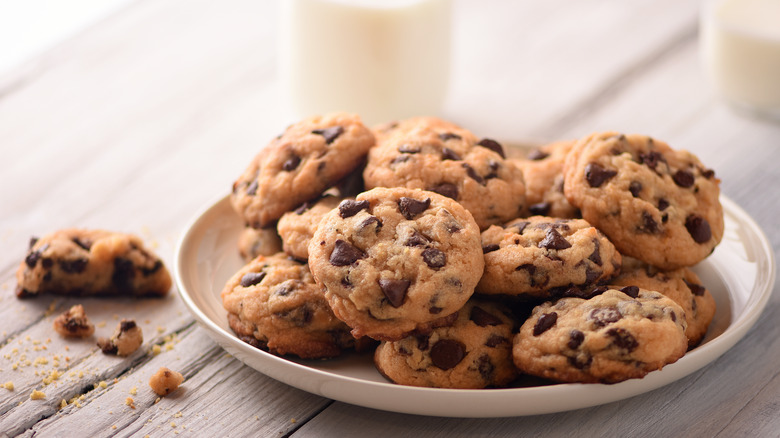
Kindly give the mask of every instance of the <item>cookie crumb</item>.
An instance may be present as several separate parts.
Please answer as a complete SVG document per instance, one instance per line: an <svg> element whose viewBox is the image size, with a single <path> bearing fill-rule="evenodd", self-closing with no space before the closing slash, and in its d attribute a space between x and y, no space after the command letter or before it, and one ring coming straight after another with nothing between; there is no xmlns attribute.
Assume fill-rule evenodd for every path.
<svg viewBox="0 0 780 438"><path fill-rule="evenodd" d="M131 319L122 319L116 328L114 333L110 339L104 338L99 338L97 344L105 354L114 354L120 356L128 356L137 350L143 342L143 338L142 329Z"/></svg>
<svg viewBox="0 0 780 438"><path fill-rule="evenodd" d="M137 388L138 387L134 386L130 388L129 393L132 395L136 395L137 393Z"/></svg>
<svg viewBox="0 0 780 438"><path fill-rule="evenodd" d="M134 403L134 399L131 397L127 397L124 403L132 409L136 409L136 407Z"/></svg>
<svg viewBox="0 0 780 438"><path fill-rule="evenodd" d="M30 397L32 400L36 400L45 399L46 397L45 393L41 391L37 390L33 390L30 396Z"/></svg>
<svg viewBox="0 0 780 438"><path fill-rule="evenodd" d="M149 380L149 385L156 394L160 396L165 396L176 390L182 382L183 378L182 374L171 370L165 367L161 367Z"/></svg>
<svg viewBox="0 0 780 438"><path fill-rule="evenodd" d="M14 383L11 381L7 381L9 382L5 382L2 386L6 389L10 391L13 391L14 389Z"/></svg>

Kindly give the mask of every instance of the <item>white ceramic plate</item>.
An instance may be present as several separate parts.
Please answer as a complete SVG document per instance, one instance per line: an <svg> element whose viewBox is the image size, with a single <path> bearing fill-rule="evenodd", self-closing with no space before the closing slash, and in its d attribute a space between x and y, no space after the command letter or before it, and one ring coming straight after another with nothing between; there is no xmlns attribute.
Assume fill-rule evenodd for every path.
<svg viewBox="0 0 780 438"><path fill-rule="evenodd" d="M243 264L237 250L237 240L243 226L226 197L210 205L191 222L178 244L175 263L175 278L180 295L193 314L220 346L247 365L275 379L308 392L356 405L395 412L448 417L502 417L560 412L612 402L650 391L677 380L703 367L731 348L753 325L768 301L775 279L774 255L764 233L744 211L729 199L722 198L726 228L723 240L712 255L694 269L715 298L717 305L715 318L703 343L675 363L641 378L610 385L596 384L567 384L501 389L465 390L408 387L389 383L374 369L370 355L349 354L342 358L324 361L291 360L275 356L250 346L236 338L227 323L226 313L221 304L220 293L225 283Z"/></svg>

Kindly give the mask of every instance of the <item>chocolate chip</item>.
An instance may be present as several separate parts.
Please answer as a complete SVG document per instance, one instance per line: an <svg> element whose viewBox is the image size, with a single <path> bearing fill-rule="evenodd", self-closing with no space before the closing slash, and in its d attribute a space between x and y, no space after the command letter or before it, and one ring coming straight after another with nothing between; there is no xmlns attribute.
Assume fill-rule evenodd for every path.
<svg viewBox="0 0 780 438"><path fill-rule="evenodd" d="M59 263L60 267L64 272L69 273L79 273L83 272L86 268L89 260L82 258L71 260L61 260Z"/></svg>
<svg viewBox="0 0 780 438"><path fill-rule="evenodd" d="M396 308L400 307L404 301L410 284L410 280L380 279L379 284L380 288L390 304Z"/></svg>
<svg viewBox="0 0 780 438"><path fill-rule="evenodd" d="M413 219L416 216L428 209L431 203L431 199L429 197L424 201L420 201L416 199L407 197L401 197L398 202L399 209L404 217L409 220Z"/></svg>
<svg viewBox="0 0 780 438"><path fill-rule="evenodd" d="M576 368L581 370L589 367L592 363L593 358L588 354L581 354L575 357L568 357L569 363Z"/></svg>
<svg viewBox="0 0 780 438"><path fill-rule="evenodd" d="M613 344L622 349L632 352L638 347L638 343L634 337L626 330L622 328L611 328L605 333L609 336L613 338Z"/></svg>
<svg viewBox="0 0 780 438"><path fill-rule="evenodd" d="M462 230L462 228L459 223L454 222L450 222L445 225L445 227L450 234L453 234Z"/></svg>
<svg viewBox="0 0 780 438"><path fill-rule="evenodd" d="M71 238L74 243L83 249L87 251L89 251L91 246L91 242L85 242L81 240L77 237Z"/></svg>
<svg viewBox="0 0 780 438"><path fill-rule="evenodd" d="M422 257L425 262L429 267L433 269L437 269L442 267L446 265L447 258L445 253L435 248L426 248L422 253Z"/></svg>
<svg viewBox="0 0 780 438"><path fill-rule="evenodd" d="M419 334L421 335L416 335L415 338L417 341L417 348L422 351L426 351L430 348L429 343L430 338L429 335Z"/></svg>
<svg viewBox="0 0 780 438"><path fill-rule="evenodd" d="M378 233L381 228L382 228L383 224L377 217L373 216L370 216L364 220L359 226L360 230L362 230L368 227L372 224L376 224L376 230L374 230Z"/></svg>
<svg viewBox="0 0 780 438"><path fill-rule="evenodd" d="M569 334L569 340L567 346L571 349L577 349L581 345L584 340L584 333L576 329L572 329Z"/></svg>
<svg viewBox="0 0 780 438"><path fill-rule="evenodd" d="M649 153L639 155L639 163L643 164L652 169L655 170L659 163L666 161L662 154L658 152L654 151L647 152Z"/></svg>
<svg viewBox="0 0 780 438"><path fill-rule="evenodd" d="M398 147L398 152L406 154L416 154L421 152L421 148L416 146L413 146L408 144L404 144Z"/></svg>
<svg viewBox="0 0 780 438"><path fill-rule="evenodd" d="M316 203L316 201L306 201L293 211L298 215L301 215L313 207Z"/></svg>
<svg viewBox="0 0 780 438"><path fill-rule="evenodd" d="M250 272L241 277L240 284L243 287L249 287L257 284L261 282L266 275L266 272Z"/></svg>
<svg viewBox="0 0 780 438"><path fill-rule="evenodd" d="M41 260L41 264L44 269L49 269L53 267L54 263L53 259L52 259L48 257L42 257ZM42 253L44 251L44 247L39 250Z"/></svg>
<svg viewBox="0 0 780 438"><path fill-rule="evenodd" d="M251 182L247 188L247 195L251 196L255 195L259 186L258 182L259 181L255 180Z"/></svg>
<svg viewBox="0 0 780 438"><path fill-rule="evenodd" d="M354 287L353 286L353 285L349 279L348 277L343 277L340 281L340 283L343 287L348 288Z"/></svg>
<svg viewBox="0 0 780 438"><path fill-rule="evenodd" d="M632 298L637 298L639 293L639 287L635 286L626 286L624 287L619 289L619 290Z"/></svg>
<svg viewBox="0 0 780 438"><path fill-rule="evenodd" d="M592 310L589 316L590 319L594 321L594 324L598 327L602 327L615 322L623 318L618 310L613 308L598 308Z"/></svg>
<svg viewBox="0 0 780 438"><path fill-rule="evenodd" d="M488 354L484 354L479 357L477 364L477 368L484 382L492 382L495 369L495 365L492 363Z"/></svg>
<svg viewBox="0 0 780 438"><path fill-rule="evenodd" d="M442 195L452 199L457 200L459 192L457 185L449 183L441 183L441 184L428 188L428 190Z"/></svg>
<svg viewBox="0 0 780 438"><path fill-rule="evenodd" d="M526 158L529 160L537 161L542 160L550 156L550 154L542 151L538 149L533 149L535 150L530 151L527 156Z"/></svg>
<svg viewBox="0 0 780 438"><path fill-rule="evenodd" d="M715 175L715 171L711 169L701 169L702 176L703 176L708 179L710 179L714 177Z"/></svg>
<svg viewBox="0 0 780 438"><path fill-rule="evenodd" d="M125 293L131 292L133 288L133 280L135 276L135 271L134 264L130 260L122 258L116 258L114 261L114 271L112 275L112 282L119 291Z"/></svg>
<svg viewBox="0 0 780 438"><path fill-rule="evenodd" d="M39 239L38 237L33 236L31 237L30 238L28 244L28 249L32 249Z"/></svg>
<svg viewBox="0 0 780 438"><path fill-rule="evenodd" d="M516 233L518 234L522 234L525 229L530 223L531 222L525 221L521 221L504 228L507 229L511 228L515 228L517 229Z"/></svg>
<svg viewBox="0 0 780 438"><path fill-rule="evenodd" d="M561 250L569 248L572 246L554 227L548 229L545 237L538 245L539 248L542 248L554 250Z"/></svg>
<svg viewBox="0 0 780 438"><path fill-rule="evenodd" d="M692 283L686 280L684 280L685 283L691 291L693 295L698 296L702 296L705 294L706 288L703 286L698 284Z"/></svg>
<svg viewBox="0 0 780 438"><path fill-rule="evenodd" d="M465 357L466 351L465 345L458 341L447 339L442 339L434 344L430 352L431 362L437 367L443 370L448 370L459 364L463 359Z"/></svg>
<svg viewBox="0 0 780 438"><path fill-rule="evenodd" d="M707 243L712 237L710 226L707 220L697 215L689 215L686 219L685 226L694 241L698 243Z"/></svg>
<svg viewBox="0 0 780 438"><path fill-rule="evenodd" d="M431 243L430 239L429 239L417 231L415 230L412 234L404 243L405 246L414 247L424 247Z"/></svg>
<svg viewBox="0 0 780 438"><path fill-rule="evenodd" d="M34 268L41 257L41 253L38 251L32 251L25 257L25 261L26 265L30 268Z"/></svg>
<svg viewBox="0 0 780 438"><path fill-rule="evenodd" d="M134 320L130 320L124 319L120 321L119 327L121 332L125 332L133 329L137 326Z"/></svg>
<svg viewBox="0 0 780 438"><path fill-rule="evenodd" d="M586 271L586 284L590 284L594 282L601 277L601 276L603 272L600 270L592 269L588 266L585 271Z"/></svg>
<svg viewBox="0 0 780 438"><path fill-rule="evenodd" d="M632 181L629 185L629 190L634 198L639 197L640 192L642 191L643 185L638 181Z"/></svg>
<svg viewBox="0 0 780 438"><path fill-rule="evenodd" d="M658 224L650 213L646 211L642 211L642 223L638 227L638 231L651 234L658 234L660 231Z"/></svg>
<svg viewBox="0 0 780 438"><path fill-rule="evenodd" d="M548 202L542 202L540 203L533 204L529 206L529 210L532 215L536 215L547 216L549 213L552 205Z"/></svg>
<svg viewBox="0 0 780 438"><path fill-rule="evenodd" d="M492 334L487 340L484 345L491 348L494 348L504 343L508 343L509 341L508 339L502 336L498 335Z"/></svg>
<svg viewBox="0 0 780 438"><path fill-rule="evenodd" d="M291 171L297 168L301 161L301 158L295 155L294 155L288 159L283 163L282 168L285 171Z"/></svg>
<svg viewBox="0 0 780 438"><path fill-rule="evenodd" d="M483 253L484 254L492 252L497 250L501 247L497 244L491 244L482 247Z"/></svg>
<svg viewBox="0 0 780 438"><path fill-rule="evenodd" d="M462 166L465 169L468 176L473 179L477 182L482 185L486 184L485 180L467 163L463 163Z"/></svg>
<svg viewBox="0 0 780 438"><path fill-rule="evenodd" d="M339 215L343 218L347 218L353 216L363 209L369 209L369 201L365 200L360 201L345 199L338 205L339 211Z"/></svg>
<svg viewBox="0 0 780 438"><path fill-rule="evenodd" d="M585 168L585 177L588 183L592 187L600 187L603 183L617 175L617 171L613 170L607 169L596 163L589 163Z"/></svg>
<svg viewBox="0 0 780 438"><path fill-rule="evenodd" d="M660 198L658 201L658 208L660 211L664 211L665 209L669 207L670 203L665 199L664 198Z"/></svg>
<svg viewBox="0 0 780 438"><path fill-rule="evenodd" d="M366 257L366 254L362 251L344 240L339 239L335 242L333 251L331 253L329 260L332 265L337 266L347 266L353 264L358 260Z"/></svg>
<svg viewBox="0 0 780 438"><path fill-rule="evenodd" d="M443 309L443 308L435 306L431 306L429 309L429 313L432 314L440 314Z"/></svg>
<svg viewBox="0 0 780 438"><path fill-rule="evenodd" d="M683 188L688 188L694 185L694 177L692 173L686 170L677 170L672 177L673 181L679 186Z"/></svg>
<svg viewBox="0 0 780 438"><path fill-rule="evenodd" d="M525 270L528 272L529 276L533 276L534 275L536 270L536 266L532 264L528 263L519 266L515 268L515 271Z"/></svg>
<svg viewBox="0 0 780 438"><path fill-rule="evenodd" d="M602 265L602 260L600 256L600 245L599 240L594 238L593 241L592 239L594 245L594 249L590 256L587 258L591 261L597 265L600 266Z"/></svg>
<svg viewBox="0 0 780 438"><path fill-rule="evenodd" d="M504 150L501 144L494 140L487 138L478 141L477 145L484 147L493 151L500 155L502 158L506 158Z"/></svg>
<svg viewBox="0 0 780 438"><path fill-rule="evenodd" d="M442 151L442 159L445 160L455 160L453 161L461 160L461 158L456 152L449 148L443 146Z"/></svg>
<svg viewBox="0 0 780 438"><path fill-rule="evenodd" d="M539 318L534 326L533 331L533 336L538 336L540 335L554 326L557 320L558 315L555 311L550 313L542 314Z"/></svg>
<svg viewBox="0 0 780 438"><path fill-rule="evenodd" d="M470 315L470 320L476 324L481 327L490 326L495 326L500 325L503 323L501 319L492 314L477 306L473 306Z"/></svg>
<svg viewBox="0 0 780 438"><path fill-rule="evenodd" d="M323 129L317 129L312 131L312 134L320 135L325 138L326 144L330 144L339 136L343 133L344 129L340 126L334 126L336 127L331 127Z"/></svg>
<svg viewBox="0 0 780 438"><path fill-rule="evenodd" d="M393 165L406 162L411 158L407 155L401 155L396 157L391 160L390 165Z"/></svg>
<svg viewBox="0 0 780 438"><path fill-rule="evenodd" d="M463 138L458 134L452 133L446 132L448 133L442 133L437 136L443 141L446 141L452 139L459 139Z"/></svg>
<svg viewBox="0 0 780 438"><path fill-rule="evenodd" d="M272 294L279 296L287 296L297 288L300 281L293 280L291 281L287 281L277 286L273 290ZM260 280L256 281L259 282Z"/></svg>

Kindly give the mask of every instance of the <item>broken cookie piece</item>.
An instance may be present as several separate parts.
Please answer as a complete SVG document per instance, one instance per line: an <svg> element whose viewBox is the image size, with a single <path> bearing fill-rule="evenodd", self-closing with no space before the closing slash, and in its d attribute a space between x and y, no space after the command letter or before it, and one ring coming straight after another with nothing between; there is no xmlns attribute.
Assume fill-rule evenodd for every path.
<svg viewBox="0 0 780 438"><path fill-rule="evenodd" d="M166 396L177 389L184 379L181 373L171 370L166 367L162 367L149 379L149 385L156 394L160 396Z"/></svg>
<svg viewBox="0 0 780 438"><path fill-rule="evenodd" d="M78 304L73 306L68 310L60 315L54 320L53 325L56 332L65 337L77 337L82 338L91 336L94 332L94 326L88 319L82 305Z"/></svg>
<svg viewBox="0 0 780 438"><path fill-rule="evenodd" d="M17 284L16 293L19 298L34 296L45 293L86 296L99 295L162 296L167 294L172 284L170 275L160 258L144 247L142 240L134 235L101 230L73 229L64 229L39 238L32 238L26 255L16 272Z"/></svg>
<svg viewBox="0 0 780 438"><path fill-rule="evenodd" d="M128 356L137 350L143 344L143 337L141 328L137 326L134 320L122 319L118 325L114 333L110 339L104 338L99 338L97 344L105 354L114 354L120 356Z"/></svg>

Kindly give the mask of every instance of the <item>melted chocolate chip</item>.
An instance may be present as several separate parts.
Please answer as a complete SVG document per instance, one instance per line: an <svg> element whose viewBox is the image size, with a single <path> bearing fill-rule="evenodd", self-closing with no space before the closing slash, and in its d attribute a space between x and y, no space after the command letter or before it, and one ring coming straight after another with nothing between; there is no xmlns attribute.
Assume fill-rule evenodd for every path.
<svg viewBox="0 0 780 438"><path fill-rule="evenodd" d="M594 269L587 267L586 270L586 284L591 284L593 283L601 277L602 273L602 271Z"/></svg>
<svg viewBox="0 0 780 438"><path fill-rule="evenodd" d="M683 188L687 188L692 187L695 181L692 173L686 170L677 170L672 177L673 181L679 186Z"/></svg>
<svg viewBox="0 0 780 438"><path fill-rule="evenodd" d="M431 243L430 239L429 239L422 234L415 230L412 234L404 243L405 246L414 247L424 247Z"/></svg>
<svg viewBox="0 0 780 438"><path fill-rule="evenodd" d="M660 231L658 224L650 213L646 211L642 211L642 223L638 227L638 231L651 234L658 234Z"/></svg>
<svg viewBox="0 0 780 438"><path fill-rule="evenodd" d="M347 199L340 202L338 207L340 217L347 218L353 216L363 209L369 209L369 201L365 200L359 201Z"/></svg>
<svg viewBox="0 0 780 438"><path fill-rule="evenodd" d="M542 160L550 156L550 154L542 151L538 149L533 149L535 150L530 151L527 156L526 158L529 160L536 161Z"/></svg>
<svg viewBox="0 0 780 438"><path fill-rule="evenodd" d="M710 226L707 220L697 215L689 215L686 219L685 226L694 241L701 244L709 241L712 236Z"/></svg>
<svg viewBox="0 0 780 438"><path fill-rule="evenodd" d="M605 333L613 339L613 344L622 349L632 352L637 348L639 344L631 333L626 330L622 328L611 328Z"/></svg>
<svg viewBox="0 0 780 438"><path fill-rule="evenodd" d="M239 284L243 287L249 287L257 284L261 282L266 275L266 272L249 272L242 277Z"/></svg>
<svg viewBox="0 0 780 438"><path fill-rule="evenodd" d="M532 215L536 215L547 216L549 213L552 205L548 202L542 202L540 203L533 204L529 206L529 210Z"/></svg>
<svg viewBox="0 0 780 438"><path fill-rule="evenodd" d="M336 127L331 127L323 129L317 129L312 131L312 134L320 135L324 137L326 144L330 144L344 132L344 129L340 126L334 126Z"/></svg>
<svg viewBox="0 0 780 438"><path fill-rule="evenodd" d="M486 184L485 180L468 164L463 162L462 167L465 169L468 176L473 179L477 182L482 185Z"/></svg>
<svg viewBox="0 0 780 438"><path fill-rule="evenodd" d="M396 308L400 307L404 301L410 284L410 280L380 279L379 284L380 288L390 304Z"/></svg>
<svg viewBox="0 0 780 438"><path fill-rule="evenodd" d="M141 267L141 271L144 277L147 277L162 269L163 265L162 261L157 259L151 268Z"/></svg>
<svg viewBox="0 0 780 438"><path fill-rule="evenodd" d="M590 319L594 321L594 324L598 327L602 327L615 322L623 318L618 310L613 308L598 308L592 310L589 316Z"/></svg>
<svg viewBox="0 0 780 438"><path fill-rule="evenodd" d="M506 157L504 150L501 144L494 140L487 138L478 141L477 145L484 147L495 152L503 158L507 158Z"/></svg>
<svg viewBox="0 0 780 438"><path fill-rule="evenodd" d="M442 195L452 199L457 200L459 192L457 185L449 183L441 183L441 184L428 188L428 190Z"/></svg>
<svg viewBox="0 0 780 438"><path fill-rule="evenodd" d="M470 315L470 320L476 324L481 327L490 326L495 326L500 325L503 323L501 319L492 314L477 306L473 306Z"/></svg>
<svg viewBox="0 0 780 438"><path fill-rule="evenodd" d="M584 333L576 329L572 329L569 334L569 340L567 346L571 349L577 349L581 345L585 338Z"/></svg>
<svg viewBox="0 0 780 438"><path fill-rule="evenodd" d="M484 345L491 348L494 348L504 343L508 343L509 341L508 339L502 336L498 335L492 334L487 340Z"/></svg>
<svg viewBox="0 0 780 438"><path fill-rule="evenodd" d="M639 197L640 192L642 191L643 187L642 183L638 181L632 181L629 185L629 190L633 197Z"/></svg>
<svg viewBox="0 0 780 438"><path fill-rule="evenodd" d="M429 197L424 201L420 201L416 199L407 197L401 197L398 202L399 209L404 217L409 220L411 220L418 215L428 209L431 203L431 199Z"/></svg>
<svg viewBox="0 0 780 438"><path fill-rule="evenodd" d="M372 225L373 224L375 224L376 230L374 230L378 233L381 228L382 228L383 224L377 217L373 216L370 216L364 220L359 226L359 229L362 230Z"/></svg>
<svg viewBox="0 0 780 438"><path fill-rule="evenodd" d="M572 246L554 227L550 227L547 231L545 238L540 242L539 241L538 247L547 249L556 250L561 250L569 248Z"/></svg>
<svg viewBox="0 0 780 438"><path fill-rule="evenodd" d="M357 262L357 260L365 258L366 254L362 251L344 240L339 239L335 242L333 251L331 253L329 260L332 265L337 266L347 266Z"/></svg>
<svg viewBox="0 0 780 438"><path fill-rule="evenodd" d="M446 265L447 258L445 253L435 248L426 248L422 253L422 257L425 262L430 268L434 269L438 269Z"/></svg>
<svg viewBox="0 0 780 438"><path fill-rule="evenodd" d="M550 313L542 314L539 318L534 326L533 331L533 336L538 336L553 327L557 321L558 315L555 311Z"/></svg>
<svg viewBox="0 0 780 438"><path fill-rule="evenodd" d="M465 345L458 341L447 339L442 339L434 344L430 352L431 362L437 367L443 370L448 370L459 364L463 359L465 357L466 351Z"/></svg>
<svg viewBox="0 0 780 438"><path fill-rule="evenodd" d="M453 161L461 160L461 158L456 152L449 148L445 147L443 148L442 149L442 159L445 160L455 160Z"/></svg>
<svg viewBox="0 0 780 438"><path fill-rule="evenodd" d="M597 265L600 266L602 265L602 260L600 254L600 245L599 240L594 238L593 241L592 239L594 245L594 249L590 256L587 258L591 261Z"/></svg>
<svg viewBox="0 0 780 438"><path fill-rule="evenodd" d="M698 296L702 296L705 294L706 288L703 286L698 284L692 283L686 280L684 280L685 283L691 291L693 295Z"/></svg>
<svg viewBox="0 0 780 438"><path fill-rule="evenodd" d="M89 260L82 258L71 260L61 260L59 263L60 267L64 272L69 273L79 273L83 272L86 268Z"/></svg>
<svg viewBox="0 0 780 438"><path fill-rule="evenodd" d="M664 211L665 209L669 207L670 203L665 199L664 198L660 198L658 201L658 208L660 211Z"/></svg>
<svg viewBox="0 0 780 438"><path fill-rule="evenodd" d="M452 139L459 139L463 138L458 134L452 133L446 132L448 133L442 133L437 136L443 141L446 141Z"/></svg>
<svg viewBox="0 0 780 438"><path fill-rule="evenodd" d="M484 254L486 254L497 250L501 247L497 244L491 244L482 247L483 253Z"/></svg>
<svg viewBox="0 0 780 438"><path fill-rule="evenodd" d="M112 275L112 282L119 291L125 293L131 292L133 288L133 280L135 276L135 271L134 264L130 260L119 257L114 260L114 271Z"/></svg>
<svg viewBox="0 0 780 438"><path fill-rule="evenodd" d="M585 177L588 183L592 187L599 187L605 182L617 175L617 171L609 169L606 169L600 165L596 163L589 163L585 168Z"/></svg>
<svg viewBox="0 0 780 438"><path fill-rule="evenodd" d="M632 298L637 298L639 293L639 287L635 286L626 286L624 287L619 289L619 290Z"/></svg>
<svg viewBox="0 0 780 438"><path fill-rule="evenodd" d="M283 163L282 168L285 171L291 171L297 168L301 162L301 158L295 155L294 155L288 159Z"/></svg>

